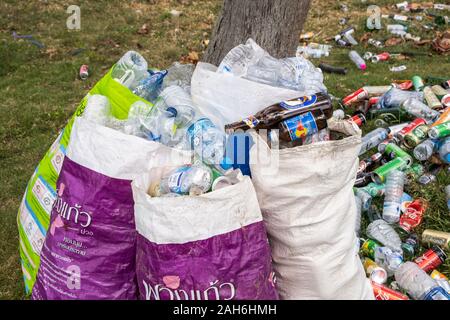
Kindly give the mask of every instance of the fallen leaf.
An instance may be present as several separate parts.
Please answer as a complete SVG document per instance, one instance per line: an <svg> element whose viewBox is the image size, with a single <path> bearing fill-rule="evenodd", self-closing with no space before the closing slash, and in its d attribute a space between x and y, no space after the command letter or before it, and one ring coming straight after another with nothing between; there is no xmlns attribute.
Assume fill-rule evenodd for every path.
<svg viewBox="0 0 450 320"><path fill-rule="evenodd" d="M402 43L404 41L400 38L391 38L385 41L385 46L388 47L398 45Z"/></svg>
<svg viewBox="0 0 450 320"><path fill-rule="evenodd" d="M199 58L199 56L197 52L193 51L191 51L188 55L188 59L192 61L191 63L195 63L194 64L198 62Z"/></svg>

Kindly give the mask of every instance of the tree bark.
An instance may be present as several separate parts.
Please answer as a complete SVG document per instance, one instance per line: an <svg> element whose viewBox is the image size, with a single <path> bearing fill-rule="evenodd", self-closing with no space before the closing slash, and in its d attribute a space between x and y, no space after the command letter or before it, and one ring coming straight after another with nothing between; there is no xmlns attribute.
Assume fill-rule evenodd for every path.
<svg viewBox="0 0 450 320"><path fill-rule="evenodd" d="M207 49L202 60L213 64L218 65L229 50L238 45L245 42L248 38L252 38L263 48L273 56L278 58L290 56L294 55L299 42L299 36L301 31L309 9L311 0L224 0L221 12L217 20Z"/></svg>

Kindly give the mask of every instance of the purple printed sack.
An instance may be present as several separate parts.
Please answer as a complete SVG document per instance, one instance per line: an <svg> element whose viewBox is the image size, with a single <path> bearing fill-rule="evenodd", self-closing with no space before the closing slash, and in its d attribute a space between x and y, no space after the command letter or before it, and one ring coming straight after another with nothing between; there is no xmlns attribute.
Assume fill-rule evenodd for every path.
<svg viewBox="0 0 450 320"><path fill-rule="evenodd" d="M151 300L273 300L278 299L271 263L271 256L265 228L253 186L250 177L239 175L239 183L219 190L194 197L185 196L177 197L162 197L152 198L146 192L151 182L162 176L163 170L155 170L133 181L132 185L135 204L136 227L138 231L136 265L140 299Z"/></svg>
<svg viewBox="0 0 450 320"><path fill-rule="evenodd" d="M135 258L136 254L136 233L134 219L134 204L131 186L131 180L152 168L168 163L180 164L191 158L189 153L183 153L173 150L158 143L148 141L97 125L82 118L77 118L72 129L71 139L57 184L57 197L51 212L50 225L41 254L41 261L32 295L32 299L137 299Z"/></svg>

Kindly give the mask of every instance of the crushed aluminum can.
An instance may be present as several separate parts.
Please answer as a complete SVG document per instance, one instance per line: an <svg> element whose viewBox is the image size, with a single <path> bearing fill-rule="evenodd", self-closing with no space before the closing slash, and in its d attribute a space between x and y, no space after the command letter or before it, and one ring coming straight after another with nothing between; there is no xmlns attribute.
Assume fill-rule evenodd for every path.
<svg viewBox="0 0 450 320"><path fill-rule="evenodd" d="M79 72L79 76L81 80L86 80L89 76L89 69L88 65L82 65L80 68Z"/></svg>

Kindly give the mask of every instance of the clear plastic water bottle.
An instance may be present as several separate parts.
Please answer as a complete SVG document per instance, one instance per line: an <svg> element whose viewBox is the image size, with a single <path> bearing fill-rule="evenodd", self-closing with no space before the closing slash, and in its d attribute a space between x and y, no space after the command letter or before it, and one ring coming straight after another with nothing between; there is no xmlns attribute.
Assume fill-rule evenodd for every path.
<svg viewBox="0 0 450 320"><path fill-rule="evenodd" d="M395 272L395 279L399 286L405 290L414 300L450 300L450 295L433 279L415 263L408 261L401 265Z"/></svg>
<svg viewBox="0 0 450 320"><path fill-rule="evenodd" d="M165 176L159 181L151 184L149 191L150 196L160 196L165 194L174 193L183 195L192 194L196 195L208 192L211 188L213 177L211 169L208 166L198 163L193 165L188 165L180 167Z"/></svg>
<svg viewBox="0 0 450 320"><path fill-rule="evenodd" d="M352 50L349 53L349 57L356 66L361 70L365 70L366 68L366 64L364 60L356 51Z"/></svg>
<svg viewBox="0 0 450 320"><path fill-rule="evenodd" d="M420 161L424 161L430 158L435 151L437 151L436 148L438 144L436 140L431 139L427 139L415 147L413 153L415 158Z"/></svg>
<svg viewBox="0 0 450 320"><path fill-rule="evenodd" d="M183 88L186 92L190 93L191 80L195 67L193 64L182 64L178 62L174 62L167 71L168 72L164 79L162 86L163 91L167 87L175 85Z"/></svg>
<svg viewBox="0 0 450 320"><path fill-rule="evenodd" d="M202 161L208 164L228 169L229 167L224 158L226 138L225 133L215 126L211 120L207 118L200 118L191 125L187 130L187 139L191 148Z"/></svg>
<svg viewBox="0 0 450 320"><path fill-rule="evenodd" d="M111 112L111 108L110 103L107 97L99 94L95 94L88 97L85 109L84 109L82 117L88 120L103 126L107 126L110 118L112 117Z"/></svg>
<svg viewBox="0 0 450 320"><path fill-rule="evenodd" d="M147 62L143 56L138 53L134 51L129 51L121 57L114 67L111 74L112 78L132 90L136 88L140 82L148 76L147 68L148 68Z"/></svg>
<svg viewBox="0 0 450 320"><path fill-rule="evenodd" d="M442 143L439 147L439 150L438 150L440 158L446 163L449 164L450 162L450 137L447 137Z"/></svg>
<svg viewBox="0 0 450 320"><path fill-rule="evenodd" d="M424 97L423 92L413 91L407 91L403 90L393 87L388 91L379 99L378 104L378 108L389 108L400 107L407 99L412 98L417 99L415 100L423 101Z"/></svg>
<svg viewBox="0 0 450 320"><path fill-rule="evenodd" d="M405 101L404 102L401 107L408 113L418 118L424 118L427 123L431 123L435 121L440 115L441 114L437 111L430 108L425 104L418 100L414 98L410 98Z"/></svg>
<svg viewBox="0 0 450 320"><path fill-rule="evenodd" d="M256 63L260 58L267 53L260 47L259 47L253 39L248 39L245 45L242 44L235 47L229 51L220 64L217 70L218 73L230 73L238 77L244 77L247 73L248 66Z"/></svg>
<svg viewBox="0 0 450 320"><path fill-rule="evenodd" d="M157 98L160 93L163 80L167 73L166 69L161 71L149 71L149 76L142 80L139 84L133 91L133 93L149 101L153 101Z"/></svg>
<svg viewBox="0 0 450 320"><path fill-rule="evenodd" d="M362 143L359 155L363 154L369 150L377 146L382 142L388 138L390 132L389 128L378 128L366 134L362 139Z"/></svg>
<svg viewBox="0 0 450 320"><path fill-rule="evenodd" d="M402 242L397 232L393 229L394 228L381 218L370 223L367 227L366 232L369 237L381 243L385 246L388 247L397 252L402 252L401 246Z"/></svg>
<svg viewBox="0 0 450 320"><path fill-rule="evenodd" d="M167 87L161 92L160 97L164 100L165 104L165 110L172 114L175 119L175 124L179 127L184 127L190 125L193 121L196 116L197 112L192 101L190 94L181 87L179 86L174 85Z"/></svg>
<svg viewBox="0 0 450 320"><path fill-rule="evenodd" d="M401 252L393 250L388 247L376 247L374 254L375 262L386 271L388 276L392 276L395 272L400 266L403 262L403 257Z"/></svg>
<svg viewBox="0 0 450 320"><path fill-rule="evenodd" d="M402 198L405 179L405 175L402 171L394 170L387 176L385 187L385 197L383 207L383 212L382 216L385 221L391 224L398 222L400 218L400 214L401 198Z"/></svg>

